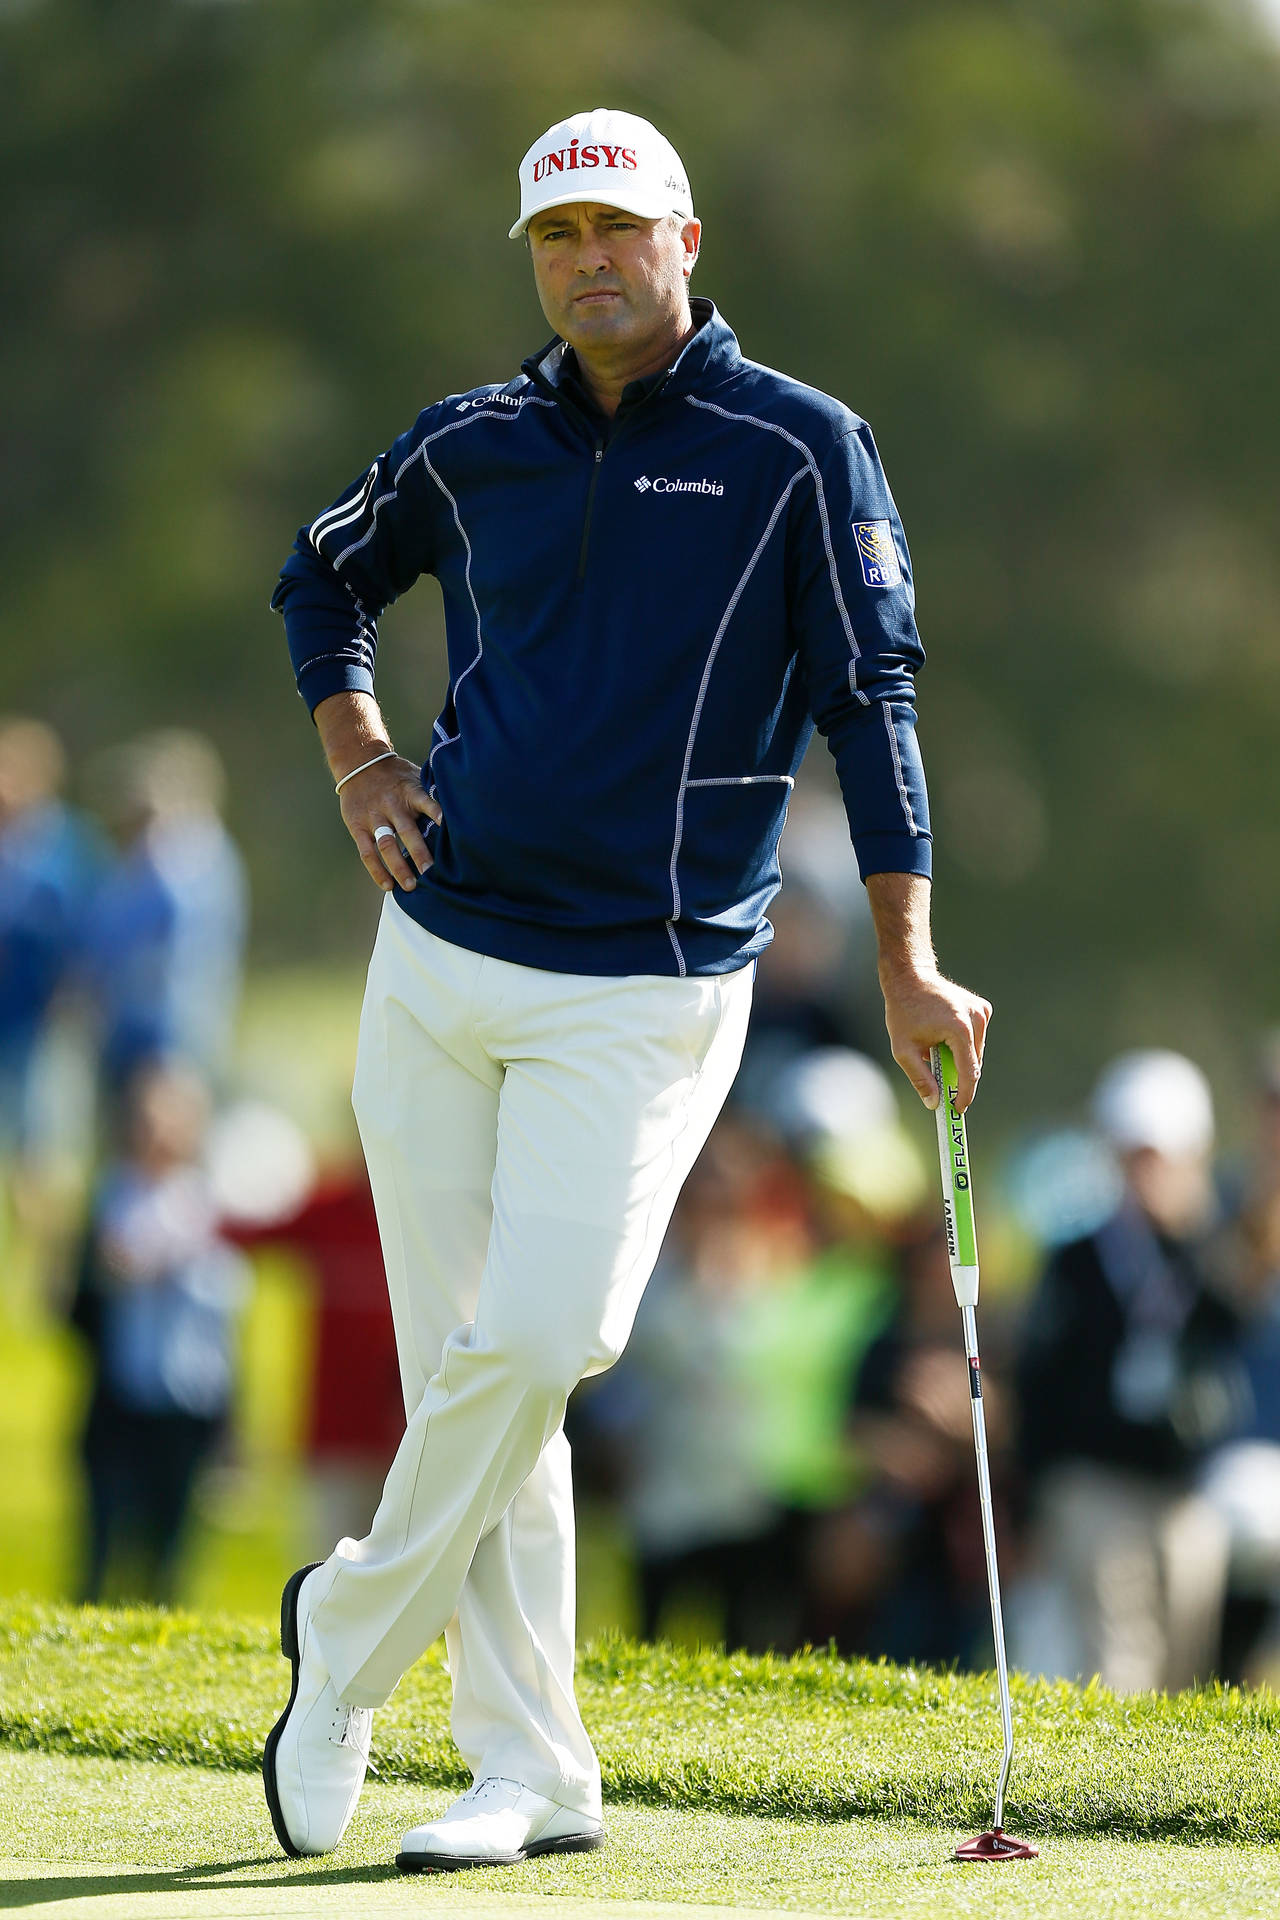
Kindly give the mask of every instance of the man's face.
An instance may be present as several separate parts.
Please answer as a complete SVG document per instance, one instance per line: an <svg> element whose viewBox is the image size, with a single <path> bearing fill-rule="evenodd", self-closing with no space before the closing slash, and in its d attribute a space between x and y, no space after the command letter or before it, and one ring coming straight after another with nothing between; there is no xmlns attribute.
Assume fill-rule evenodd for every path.
<svg viewBox="0 0 1280 1920"><path fill-rule="evenodd" d="M1194 1232L1207 1221L1214 1201L1209 1154L1192 1152L1171 1154L1144 1147L1122 1154L1121 1160L1130 1191L1157 1230L1179 1239Z"/></svg>
<svg viewBox="0 0 1280 1920"><path fill-rule="evenodd" d="M600 203L574 203L536 215L529 225L528 234L538 296L548 323L575 348L642 346L681 322L685 313L687 281L696 260L701 227L695 219L680 225L673 219L650 220Z"/></svg>

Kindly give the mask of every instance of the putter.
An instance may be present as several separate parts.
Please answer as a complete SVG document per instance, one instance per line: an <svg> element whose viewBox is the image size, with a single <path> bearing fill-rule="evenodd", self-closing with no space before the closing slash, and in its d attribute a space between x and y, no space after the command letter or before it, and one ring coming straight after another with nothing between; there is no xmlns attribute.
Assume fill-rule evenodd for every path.
<svg viewBox="0 0 1280 1920"><path fill-rule="evenodd" d="M976 1322L979 1276L970 1168L964 1117L957 1104L957 1076L953 1054L946 1045L931 1048L931 1064L941 1097L936 1112L947 1245L953 1287L961 1312L968 1369L981 1515L1003 1734L1003 1755L996 1789L993 1827L956 1847L956 1860L991 1862L1038 1857L1038 1848L1003 1832L1004 1799L1013 1756L1012 1712L1002 1614Z"/></svg>

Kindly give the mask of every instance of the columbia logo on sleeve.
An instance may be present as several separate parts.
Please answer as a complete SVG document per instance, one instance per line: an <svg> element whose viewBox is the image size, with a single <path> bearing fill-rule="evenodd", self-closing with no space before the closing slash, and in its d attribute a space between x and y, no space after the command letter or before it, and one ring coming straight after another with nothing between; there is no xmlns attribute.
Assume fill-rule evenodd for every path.
<svg viewBox="0 0 1280 1920"><path fill-rule="evenodd" d="M853 523L853 530L858 548L863 580L868 587L892 588L902 584L902 574L888 518L866 523Z"/></svg>

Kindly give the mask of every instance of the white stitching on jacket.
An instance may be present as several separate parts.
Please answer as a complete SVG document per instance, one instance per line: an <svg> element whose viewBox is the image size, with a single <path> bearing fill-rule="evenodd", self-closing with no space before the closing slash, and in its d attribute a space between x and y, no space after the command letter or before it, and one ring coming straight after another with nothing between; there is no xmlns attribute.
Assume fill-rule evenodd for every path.
<svg viewBox="0 0 1280 1920"><path fill-rule="evenodd" d="M775 504L765 528L735 587L719 623L704 668L687 741L677 799L675 835L669 869L673 904L668 923L680 962L681 975L685 970L683 958L673 931L674 923L681 918L681 900L677 870L684 825L684 795L690 783L689 773L696 736L714 663L731 619L743 592L775 528L792 491L805 472L802 468L792 476Z"/></svg>
<svg viewBox="0 0 1280 1920"><path fill-rule="evenodd" d="M793 789L795 782L791 775L777 774L758 774L746 776L706 777L684 781L685 788L730 786L771 782L782 782Z"/></svg>
<svg viewBox="0 0 1280 1920"><path fill-rule="evenodd" d="M371 524L365 535L350 545L330 563L335 573L354 552L358 551L372 538L375 531L377 518L383 506L396 496L400 481L408 468L421 456L426 464L426 448L435 441L446 434L465 428L481 420L518 420L525 405L555 406L554 401L531 395L522 398L521 408L509 413L500 411L478 411L468 414L465 419L451 421L426 437L406 459L395 473L391 490L379 497L373 505ZM335 527L326 528L321 538L335 530Z"/></svg>
<svg viewBox="0 0 1280 1920"><path fill-rule="evenodd" d="M456 499L429 460L425 441L421 450L424 467L451 505L454 520L466 551L465 581L476 619L477 650L474 658L459 677L451 692L456 718L458 693L464 680L480 661L483 655L483 641L481 617L471 580L472 549L470 541L462 525ZM432 748L428 760L428 772L432 769L435 755L443 746L455 743L460 736L460 725L455 735L442 737ZM438 730L438 721L433 730Z"/></svg>
<svg viewBox="0 0 1280 1920"><path fill-rule="evenodd" d="M882 704L886 730L888 734L896 781L909 831L913 837L918 837L919 830L914 815L904 777L890 703L885 700Z"/></svg>
<svg viewBox="0 0 1280 1920"><path fill-rule="evenodd" d="M375 532L378 514L383 506L395 496L405 471L420 456L427 467L426 447L445 434L483 419L517 419L525 404L554 407L555 401L531 394L521 396L521 407L509 413L498 411L476 411L463 420L451 421L426 438L401 465L395 474L392 489L380 497L374 505L370 527L363 537L349 546L329 564L335 573L351 555L365 545ZM319 541L365 511L377 468L375 460L362 486L354 509L317 532L321 522L351 503L339 503L318 517L309 530L308 537L318 556L325 560ZM360 624L353 641L363 641L370 655L368 666L372 672L377 632L358 598L355 602ZM348 657L340 654L320 656L326 659ZM471 550L468 544L468 568Z"/></svg>
<svg viewBox="0 0 1280 1920"><path fill-rule="evenodd" d="M818 465L810 447L779 425L750 414L736 413L692 395L685 395L689 404L717 414L726 419L761 428L777 434L802 453L814 478L817 500L834 599L844 628L851 653L849 676L850 692L864 705L871 705L869 696L857 686L856 672L861 653L843 596L831 536L824 490Z"/></svg>
<svg viewBox="0 0 1280 1920"><path fill-rule="evenodd" d="M299 678L321 663L338 660L353 666L361 666L372 672L372 655L367 642L357 638L357 643L363 647L362 657L354 659L348 651L332 651L310 657L298 670Z"/></svg>

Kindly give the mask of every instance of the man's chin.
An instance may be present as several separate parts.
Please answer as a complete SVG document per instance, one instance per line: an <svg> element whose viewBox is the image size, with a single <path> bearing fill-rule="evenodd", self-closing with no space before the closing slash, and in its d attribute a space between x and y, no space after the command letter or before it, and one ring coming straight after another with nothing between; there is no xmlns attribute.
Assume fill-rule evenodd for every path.
<svg viewBox="0 0 1280 1920"><path fill-rule="evenodd" d="M638 331L635 316L624 301L617 299L572 306L566 316L562 332L571 345L604 340L617 341L624 340L632 333Z"/></svg>

